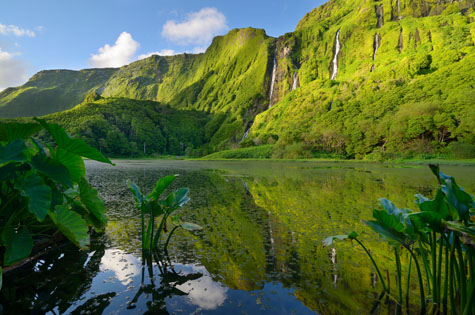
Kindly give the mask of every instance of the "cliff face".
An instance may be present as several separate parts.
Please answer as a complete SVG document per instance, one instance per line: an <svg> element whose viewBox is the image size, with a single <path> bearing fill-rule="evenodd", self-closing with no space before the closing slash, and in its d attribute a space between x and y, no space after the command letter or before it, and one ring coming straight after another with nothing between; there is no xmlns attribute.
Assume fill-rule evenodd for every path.
<svg viewBox="0 0 475 315"><path fill-rule="evenodd" d="M8 117L40 115L67 109L80 102L88 92L95 90L104 97L122 97L140 100L158 101L179 109L205 111L215 115L216 133L209 137L213 150L225 148L244 141L244 145L277 142L285 146L294 142L302 143L314 150L323 150L361 156L378 148L384 150L392 143L399 142L416 146L415 142L438 142L429 146L434 149L454 140L472 142L471 130L473 90L469 79L473 77L474 40L475 36L474 0L332 0L310 12L299 22L295 31L276 38L269 38L263 30L249 28L232 30L225 36L216 37L206 53L197 55L184 54L166 57L154 56L117 69L95 69L79 71L40 72L22 87L8 89L0 93L0 116ZM408 134L392 126L388 117L399 118L399 124L413 130ZM429 122L409 121L415 115L427 116ZM444 122L434 121L435 114L450 117Z"/></svg>
<svg viewBox="0 0 475 315"><path fill-rule="evenodd" d="M450 142L457 141L472 143L474 139L471 121L475 118L473 84L469 82L474 79L474 46L475 30L473 1L377 1L356 1L334 0L308 13L298 25L296 31L277 39L277 71L274 96L271 109L257 116L247 139L256 143L272 143L276 141L283 146L300 143L311 150L334 152L361 157L371 152L411 150L419 152L434 152ZM290 94L289 84L297 68L300 88Z"/></svg>

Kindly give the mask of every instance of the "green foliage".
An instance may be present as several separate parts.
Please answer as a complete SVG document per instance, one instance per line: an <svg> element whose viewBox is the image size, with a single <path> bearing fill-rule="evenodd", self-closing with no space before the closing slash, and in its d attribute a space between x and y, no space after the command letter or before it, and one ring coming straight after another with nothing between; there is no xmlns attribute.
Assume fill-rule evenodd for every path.
<svg viewBox="0 0 475 315"><path fill-rule="evenodd" d="M211 160L228 159L268 159L272 157L273 149L274 145L263 145L259 146L243 148L228 150L220 151L203 157L203 159Z"/></svg>
<svg viewBox="0 0 475 315"><path fill-rule="evenodd" d="M155 115L134 113L132 121L110 111L106 116L102 110L76 110L75 115L63 114L61 125L74 125L79 115L87 115L87 122L68 130L103 152L119 156L136 156L143 153L144 142L150 148L144 154L204 155L234 147L241 142L243 134L252 123L249 136L258 144L273 144L272 139L277 140L277 157L289 158L306 157L323 153L342 155L351 158L392 159L444 153L451 142L475 143L475 111L472 106L475 96L471 82L475 81L475 22L472 1L400 0L382 0L377 3L383 9L375 10L375 1L332 0L308 13L299 23L295 31L275 39L267 36L263 30L249 28L232 30L227 35L216 37L205 53L196 55L152 56L117 69L95 69L79 71L41 71L22 87L7 89L0 93L0 115L6 117L41 115L67 109L85 99L87 104L112 103L98 98L111 97L122 109L126 99L158 101L180 110L194 110L215 115L204 128L188 128L200 132L167 134L173 127L163 127L163 119ZM337 80L330 80L337 30L341 46L338 62ZM275 57L276 73L273 92L269 92ZM188 130L180 119L169 123L179 125L178 130Z"/></svg>
<svg viewBox="0 0 475 315"><path fill-rule="evenodd" d="M421 314L430 313L447 313L448 309L452 314L473 314L473 297L475 284L473 259L475 255L475 233L474 216L475 202L474 198L457 185L455 179L440 172L438 165L430 165L431 170L437 178L440 187L436 194L435 198L431 200L421 195L416 195L420 212L414 212L408 209L399 209L391 202L385 199L380 200L383 209L373 211L373 220L364 222L394 249L397 272L398 295L397 300L397 313L401 313L403 308L402 285L402 274L400 261L401 247L406 249L412 255L407 278L406 307L409 311L409 294L411 263L413 259L417 269L420 293ZM385 295L390 295L389 287L387 287L371 254L357 238L354 232L350 235L341 235L328 238L324 240L325 246L330 246L333 240L354 239L363 247L375 266L384 289L379 300ZM424 282L427 283L430 299L429 309L427 308L424 291ZM425 272L423 277L415 251L419 253L422 259Z"/></svg>
<svg viewBox="0 0 475 315"><path fill-rule="evenodd" d="M86 145L82 140L70 138L58 125L46 123L43 119L36 119L37 124L4 123L0 125L0 246L5 249L0 265L8 266L27 258L32 252L34 242L52 240L59 231L74 244L83 249L89 247L89 226L101 231L106 222L104 203L97 196L97 191L89 185L84 177L84 172L77 172L85 168L81 156L107 163L112 163L95 149ZM54 140L54 144L45 146L32 136L41 129L45 129Z"/></svg>
<svg viewBox="0 0 475 315"><path fill-rule="evenodd" d="M188 188L181 188L169 194L167 198L159 200L160 196L175 179L177 175L169 175L158 180L152 192L147 195L143 195L139 187L133 182L127 179L127 185L134 197L137 208L141 211L142 229L142 249L145 256L156 254L160 255L161 251L166 252L171 238L176 229L180 227L188 231L195 231L203 229L199 225L187 222L182 222L177 215L171 215L177 210L190 200L187 195L188 193ZM162 238L167 231L167 222L169 218L174 226L168 234L166 241L162 243ZM161 218L157 229L155 231L155 222L156 218ZM148 215L148 224L146 224L146 219L145 215Z"/></svg>

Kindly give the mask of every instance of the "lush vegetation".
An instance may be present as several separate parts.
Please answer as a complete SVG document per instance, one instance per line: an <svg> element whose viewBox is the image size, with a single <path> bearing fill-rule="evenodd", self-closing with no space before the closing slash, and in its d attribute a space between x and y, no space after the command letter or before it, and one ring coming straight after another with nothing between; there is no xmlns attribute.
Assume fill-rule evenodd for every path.
<svg viewBox="0 0 475 315"><path fill-rule="evenodd" d="M200 112L176 110L152 101L140 101L121 98L103 99L92 94L87 96L85 102L70 110L44 116L45 121L61 124L71 136L82 139L89 145L96 148L101 152L109 156L122 157L152 156L165 154L174 155L199 155L201 147L206 140L204 128L209 120L208 115ZM31 121L27 117L19 120L25 122ZM43 133L41 137L47 139L47 135Z"/></svg>
<svg viewBox="0 0 475 315"><path fill-rule="evenodd" d="M177 177L174 175L169 175L158 180L152 192L147 195L143 195L138 186L133 182L128 180L127 185L134 197L136 203L136 207L140 210L141 214L142 238L142 249L145 255L155 255L160 256L160 252L166 252L168 245L173 234L179 227L189 231L201 230L202 228L195 224L187 222L182 222L176 214L171 216L174 212L190 200L187 196L188 192L188 188L181 188L176 191L169 194L167 198L159 200L161 195L173 181ZM162 238L167 231L167 223L169 218L174 226L169 233L164 243ZM160 223L156 229L155 225L155 219L161 217ZM146 224L145 214L149 216L148 224Z"/></svg>
<svg viewBox="0 0 475 315"><path fill-rule="evenodd" d="M56 240L60 233L81 249L87 249L90 243L89 228L93 228L97 231L102 231L107 221L104 204L85 178L85 168L82 157L108 163L112 163L98 151L79 139L71 139L63 129L56 124L49 124L37 118L35 123L24 124L12 123L0 125L0 247L2 251L0 271L0 288L1 286L1 267L7 267L23 260L31 255L33 250L40 251ZM31 136L43 129L55 140L53 145L43 144Z"/></svg>
<svg viewBox="0 0 475 315"><path fill-rule="evenodd" d="M216 37L205 53L196 55L156 56L137 61L119 69L95 69L79 72L40 72L22 87L9 89L0 94L0 116L11 117L44 114L70 108L93 91L110 98L109 104L117 103L119 109L127 99L158 101L180 110L195 110L214 115L201 141L173 136L179 144L166 151L171 154L203 155L230 148L277 144L273 157L282 158L309 157L324 154L335 154L349 158L364 158L374 160L436 156L442 155L453 158L473 158L475 153L475 112L472 105L475 99L473 84L475 80L475 14L473 1L429 0L390 0L376 1L332 0L308 13L299 23L295 31L275 39L267 36L263 30L249 28L232 30L225 36ZM110 137L86 135L91 144L116 155L137 155L142 145L122 129L126 126L115 126L126 136L119 141L130 148L105 148L107 143L96 143L101 139L114 142ZM338 30L341 47L337 60L338 68L336 80L332 80L335 39ZM144 125L144 132L153 134L160 123L149 115L151 122ZM63 123L74 125L73 117L65 115ZM139 120L144 116L139 112L130 115ZM275 60L275 83L271 84ZM244 133L249 130L249 136L242 142ZM90 112L75 111L83 115ZM118 133L114 127L110 133Z"/></svg>
<svg viewBox="0 0 475 315"><path fill-rule="evenodd" d="M42 71L34 75L27 83L20 87L16 88L9 88L0 92L0 117L7 117L40 116L69 109L81 102L87 94L96 90L109 79L116 69L87 69L82 71L62 70L52 70Z"/></svg>
<svg viewBox="0 0 475 315"><path fill-rule="evenodd" d="M394 249L395 261L397 272L397 313L401 315L404 304L409 312L411 265L413 261L416 268L420 294L420 310L422 315L427 313L436 314L442 313L463 314L472 314L475 310L475 267L474 263L475 255L475 228L473 219L475 214L475 200L460 187L456 183L454 178L439 171L439 166L429 166L439 182L440 186L433 201L419 194L416 201L421 211L415 212L409 209L397 208L391 201L384 199L380 200L383 209L373 211L373 219L364 222ZM386 295L390 296L390 290L384 279L378 266L371 253L358 238L358 234L354 232L347 235L331 236L324 240L325 246L330 246L335 239L346 239L355 240L364 250L371 260L383 287L379 300ZM406 279L406 294L403 300L403 278L401 260L401 249L407 250L410 254L409 266ZM426 305L425 284L427 285L427 291L430 303Z"/></svg>

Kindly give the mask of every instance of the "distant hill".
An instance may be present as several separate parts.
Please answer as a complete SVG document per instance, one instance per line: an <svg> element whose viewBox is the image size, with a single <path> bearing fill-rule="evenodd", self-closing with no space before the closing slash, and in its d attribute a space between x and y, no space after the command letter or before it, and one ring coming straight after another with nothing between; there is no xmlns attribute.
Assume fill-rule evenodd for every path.
<svg viewBox="0 0 475 315"><path fill-rule="evenodd" d="M93 69L78 71L41 71L23 86L0 92L0 116L9 117L42 115L68 109L81 102L89 92L95 91L104 97L159 101L176 109L201 111L212 115L214 135L209 134L205 152L241 146L276 144L275 157L288 157L288 151L296 148L306 156L322 151L360 158L365 157L375 158L405 154L430 154L444 152L448 145L475 148L475 46L475 0L425 0L332 0L310 12L299 22L295 31L276 38L268 37L263 30L250 28L233 30L224 36L216 37L206 52L198 55L185 54L165 57L153 56L117 69Z"/></svg>

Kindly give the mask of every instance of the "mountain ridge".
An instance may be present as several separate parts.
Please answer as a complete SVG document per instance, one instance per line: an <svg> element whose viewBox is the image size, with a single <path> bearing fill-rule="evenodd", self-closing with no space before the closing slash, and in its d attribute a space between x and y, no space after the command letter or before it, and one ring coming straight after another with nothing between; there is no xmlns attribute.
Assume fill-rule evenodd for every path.
<svg viewBox="0 0 475 315"><path fill-rule="evenodd" d="M166 57L152 56L117 69L104 70L103 75L82 86L77 93L63 93L50 108L71 107L80 102L88 93L97 92L104 97L124 97L133 99L158 101L178 109L203 111L220 117L211 151L241 146L278 143L282 148L299 142L309 152L319 151L338 152L354 157L398 151L439 152L451 142L475 143L469 120L475 115L469 103L475 101L469 82L462 79L460 88L466 91L466 96L458 95L451 78L457 73L447 71L448 76L439 86L432 82L431 76L457 65L460 60L467 59L466 66L473 67L472 58L475 33L474 12L474 1L384 0L362 0L357 2L348 0L332 0L306 14L298 24L295 31L276 38L270 37L261 29L248 28L231 30L228 34L216 37L205 53L196 55L188 54ZM37 115L35 106L27 115L23 103L36 96L61 91L61 87L50 84L41 88L30 83L34 76L26 85L15 89L10 88L0 93L0 116ZM401 108L413 102L431 123L414 122L407 118L402 124L416 124L413 136L402 133L398 139L392 137L390 116L401 117L408 114L398 114ZM442 91L440 96L428 95L426 100L417 90L406 89L414 80ZM410 95L404 104L398 101L388 104L379 101L384 93L396 94L403 90ZM459 69L467 78L472 78L473 68ZM448 118L443 123L434 121L435 114ZM455 103L464 105L451 106L446 100L451 97ZM383 119L387 126L380 126L375 119ZM432 101L432 108L418 104ZM468 105L463 102L462 97L468 97ZM64 105L69 94L72 101Z"/></svg>

